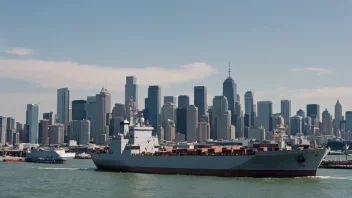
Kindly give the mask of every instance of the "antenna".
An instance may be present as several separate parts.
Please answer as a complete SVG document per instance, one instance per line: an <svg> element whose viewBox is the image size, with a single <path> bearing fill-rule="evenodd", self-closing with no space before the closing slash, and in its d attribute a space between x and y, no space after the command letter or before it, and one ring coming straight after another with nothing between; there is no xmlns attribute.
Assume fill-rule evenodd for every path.
<svg viewBox="0 0 352 198"><path fill-rule="evenodd" d="M230 72L231 68L230 61L229 62L229 69L228 71L229 75L229 79L230 77Z"/></svg>
<svg viewBox="0 0 352 198"><path fill-rule="evenodd" d="M105 89L107 89L107 79L105 82Z"/></svg>

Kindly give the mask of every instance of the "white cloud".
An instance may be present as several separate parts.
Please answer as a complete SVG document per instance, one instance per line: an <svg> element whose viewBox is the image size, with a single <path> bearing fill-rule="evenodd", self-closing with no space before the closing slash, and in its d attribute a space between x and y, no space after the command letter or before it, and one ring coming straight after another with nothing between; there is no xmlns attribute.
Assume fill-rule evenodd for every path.
<svg viewBox="0 0 352 198"><path fill-rule="evenodd" d="M107 80L108 89L115 90L123 90L126 76L132 75L137 77L137 83L140 85L164 85L181 83L193 81L201 80L217 72L210 65L203 63L195 63L169 68L156 67L138 68L120 68L104 67L93 65L88 65L71 62L61 62L37 60L22 60L0 59L0 77L23 80L37 84L44 88L58 88L63 87L100 89L105 83Z"/></svg>
<svg viewBox="0 0 352 198"><path fill-rule="evenodd" d="M322 75L331 73L332 71L328 69L324 68L316 68L312 67L308 67L306 68L297 68L291 69L288 71L295 72L314 72L318 74L318 75Z"/></svg>
<svg viewBox="0 0 352 198"><path fill-rule="evenodd" d="M34 50L29 49L20 47L12 47L10 48L3 51L3 52L8 54L22 56L30 55L35 53Z"/></svg>

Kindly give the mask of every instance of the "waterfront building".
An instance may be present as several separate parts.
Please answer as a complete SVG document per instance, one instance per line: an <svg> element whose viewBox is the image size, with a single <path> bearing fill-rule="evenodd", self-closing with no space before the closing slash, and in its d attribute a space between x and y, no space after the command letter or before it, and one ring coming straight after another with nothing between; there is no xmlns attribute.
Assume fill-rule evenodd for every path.
<svg viewBox="0 0 352 198"><path fill-rule="evenodd" d="M346 127L346 132L352 132L352 111L346 111L345 115Z"/></svg>
<svg viewBox="0 0 352 198"><path fill-rule="evenodd" d="M73 140L77 141L77 144L80 145L84 145L89 143L90 141L90 121L88 120L73 120L72 122L71 120L70 127L69 140Z"/></svg>
<svg viewBox="0 0 352 198"><path fill-rule="evenodd" d="M0 141L1 145L5 145L6 144L7 136L7 130L6 132L7 126L7 118L5 117L0 116Z"/></svg>
<svg viewBox="0 0 352 198"><path fill-rule="evenodd" d="M39 143L38 142L38 132L39 114L39 106L35 104L27 104L26 119L27 130L26 130L28 137L28 143L35 144Z"/></svg>
<svg viewBox="0 0 352 198"><path fill-rule="evenodd" d="M118 103L117 102L113 108L112 113L112 117L115 118L119 117L126 118L128 117L126 113L126 109L125 104Z"/></svg>
<svg viewBox="0 0 352 198"><path fill-rule="evenodd" d="M86 120L88 120L90 121L91 135L90 139L94 139L95 141L93 142L96 142L98 140L93 138L99 137L98 136L98 134L96 130L97 112L97 109L96 96L89 96L87 97L86 112Z"/></svg>
<svg viewBox="0 0 352 198"><path fill-rule="evenodd" d="M187 107L187 142L193 142L197 141L198 122L198 109L195 105L191 105Z"/></svg>
<svg viewBox="0 0 352 198"><path fill-rule="evenodd" d="M43 113L43 120L49 120L49 125L51 125L55 124L56 119L56 115L52 112L47 112L49 113Z"/></svg>
<svg viewBox="0 0 352 198"><path fill-rule="evenodd" d="M64 124L65 128L65 135L66 137L68 132L67 130L70 120L70 90L67 88L62 88L57 90L57 119L56 123Z"/></svg>
<svg viewBox="0 0 352 198"><path fill-rule="evenodd" d="M177 101L176 102L176 97L174 96L164 96L164 105L168 103L172 103L176 105Z"/></svg>
<svg viewBox="0 0 352 198"><path fill-rule="evenodd" d="M158 119L161 112L161 90L160 86L156 85L154 86L149 86L148 91L148 114L149 118L148 119L149 122L155 130L161 123L158 123Z"/></svg>
<svg viewBox="0 0 352 198"><path fill-rule="evenodd" d="M272 124L272 102L270 101L258 101L257 104L258 109L257 124L264 127L266 131L273 131Z"/></svg>
<svg viewBox="0 0 352 198"><path fill-rule="evenodd" d="M13 143L13 139L14 135L12 134L16 133L16 122L14 118L8 117L7 118L7 126L6 124L7 128L6 126L7 139L6 137L8 143L11 144Z"/></svg>
<svg viewBox="0 0 352 198"><path fill-rule="evenodd" d="M40 120L39 125L39 138L38 143L42 145L49 145L49 129L50 121L48 120Z"/></svg>
<svg viewBox="0 0 352 198"><path fill-rule="evenodd" d="M64 143L64 125L60 124L56 124L54 125L50 125L49 128L49 141L50 145L59 145Z"/></svg>
<svg viewBox="0 0 352 198"><path fill-rule="evenodd" d="M185 107L186 108L190 105L189 96L187 95L181 95L179 96L178 97L178 107L181 108Z"/></svg>
<svg viewBox="0 0 352 198"><path fill-rule="evenodd" d="M194 89L194 104L198 109L198 119L200 119L203 115L207 115L207 110L208 112L207 106L208 108L207 101L207 87L203 86L195 86Z"/></svg>
<svg viewBox="0 0 352 198"><path fill-rule="evenodd" d="M12 144L13 146L17 146L20 142L20 134L15 132L14 134L13 132L13 140Z"/></svg>
<svg viewBox="0 0 352 198"><path fill-rule="evenodd" d="M102 139L100 138L104 137L108 138L109 132L109 127L107 124L107 113L111 113L111 96L107 89L103 88L102 88L100 93L96 95L96 111L97 109L96 125L95 134L93 134L94 140L96 144L103 145L106 143L106 139ZM102 136L102 134L106 134L106 136Z"/></svg>
<svg viewBox="0 0 352 198"><path fill-rule="evenodd" d="M85 100L73 100L72 103L72 120L85 120L86 118L86 107L87 101Z"/></svg>
<svg viewBox="0 0 352 198"><path fill-rule="evenodd" d="M165 139L165 132L163 127L159 125L156 131L157 131L158 140L160 141L164 141Z"/></svg>
<svg viewBox="0 0 352 198"><path fill-rule="evenodd" d="M137 109L138 109L138 91L137 78L134 76L128 76L126 77L125 92L125 109L126 115L129 115L130 113L129 105L130 107L131 103L130 105L131 100L133 102L133 106ZM118 117L120 117L119 115Z"/></svg>
<svg viewBox="0 0 352 198"><path fill-rule="evenodd" d="M255 139L261 142L265 140L266 140L266 131L264 127L262 126L258 126L260 127L249 127L248 136L249 139Z"/></svg>
<svg viewBox="0 0 352 198"><path fill-rule="evenodd" d="M286 134L289 135L291 135L290 128L291 130L290 125L291 127L290 123L291 119L290 120L291 116L291 101L289 100L281 100L281 114L285 121L285 125L287 126L287 130Z"/></svg>

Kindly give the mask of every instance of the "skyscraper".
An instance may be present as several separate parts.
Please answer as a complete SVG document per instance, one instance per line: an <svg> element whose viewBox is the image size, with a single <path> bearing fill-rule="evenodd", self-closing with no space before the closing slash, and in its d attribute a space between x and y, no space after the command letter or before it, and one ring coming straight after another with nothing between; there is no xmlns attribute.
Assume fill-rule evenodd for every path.
<svg viewBox="0 0 352 198"><path fill-rule="evenodd" d="M67 135L67 128L69 124L70 118L70 114L69 110L70 104L70 90L67 88L62 88L57 90L57 123L64 124L65 126L65 135Z"/></svg>
<svg viewBox="0 0 352 198"><path fill-rule="evenodd" d="M178 107L176 111L176 133L179 133L184 135L186 141L187 139L187 107Z"/></svg>
<svg viewBox="0 0 352 198"><path fill-rule="evenodd" d="M85 100L73 100L72 103L72 120L85 120L86 118L86 107L87 101Z"/></svg>
<svg viewBox="0 0 352 198"><path fill-rule="evenodd" d="M198 119L200 119L203 115L207 115L207 88L204 86L195 86L194 89L194 104L198 109Z"/></svg>
<svg viewBox="0 0 352 198"><path fill-rule="evenodd" d="M126 112L125 104L118 103L117 102L113 108L112 113L112 117L114 118L118 117L125 118L127 117Z"/></svg>
<svg viewBox="0 0 352 198"><path fill-rule="evenodd" d="M49 143L49 125L50 121L48 120L40 120L39 125L39 134L38 143L42 145L48 145Z"/></svg>
<svg viewBox="0 0 352 198"><path fill-rule="evenodd" d="M302 118L307 117L305 115L305 111L304 111L301 109L299 109L296 114L297 116L301 116Z"/></svg>
<svg viewBox="0 0 352 198"><path fill-rule="evenodd" d="M129 108L131 100L134 104L135 108L138 109L138 91L137 78L133 76L128 76L126 77L125 92L125 102L126 114L129 115Z"/></svg>
<svg viewBox="0 0 352 198"><path fill-rule="evenodd" d="M334 124L334 133L336 136L341 128L340 125L340 123L343 119L342 112L342 106L339 101L339 99L335 105L335 109Z"/></svg>
<svg viewBox="0 0 352 198"><path fill-rule="evenodd" d="M213 100L212 113L212 128L211 130L213 134L213 138L216 139L223 139L227 140L230 138L228 133L229 131L229 127L231 127L231 114L228 108L227 98L224 96L215 96Z"/></svg>
<svg viewBox="0 0 352 198"><path fill-rule="evenodd" d="M109 126L108 128L106 117L107 119L107 113L111 113L111 96L107 89L103 88L102 88L100 93L96 95L96 108L97 112L96 125L96 134L93 134L94 139L99 141L95 142L101 145L105 144L106 140L102 138L104 134L107 139L109 136Z"/></svg>
<svg viewBox="0 0 352 198"><path fill-rule="evenodd" d="M272 102L270 101L258 101L257 104L258 111L257 122L259 126L262 125L265 129L267 131L272 131Z"/></svg>
<svg viewBox="0 0 352 198"><path fill-rule="evenodd" d="M11 144L13 143L13 139L14 135L12 134L16 133L16 122L14 118L8 117L7 118L7 142Z"/></svg>
<svg viewBox="0 0 352 198"><path fill-rule="evenodd" d="M163 105L162 109L161 110L161 125L164 129L165 131L165 135L167 132L167 128L166 128L169 123L169 120L176 121L176 114L177 116L176 110L177 108L175 104L170 102L168 103Z"/></svg>
<svg viewBox="0 0 352 198"><path fill-rule="evenodd" d="M244 98L245 106L245 117L247 118L245 122L245 127L254 126L254 118L255 120L254 111L254 93L251 91L247 91L245 94Z"/></svg>
<svg viewBox="0 0 352 198"><path fill-rule="evenodd" d="M69 140L76 140L78 145L84 145L90 142L90 121L88 120L73 120L70 125Z"/></svg>
<svg viewBox="0 0 352 198"><path fill-rule="evenodd" d="M307 116L311 117L312 123L313 126L315 123L315 119L319 120L320 122L320 106L317 104L308 104L307 107Z"/></svg>
<svg viewBox="0 0 352 198"><path fill-rule="evenodd" d="M233 79L231 78L230 73L230 64L229 67L229 75L225 80L223 84L223 97L224 95L227 99L228 105L228 110L230 110L231 116L231 124L236 126L237 128L236 123L237 119L235 115L236 114L236 110L237 92L237 86Z"/></svg>
<svg viewBox="0 0 352 198"><path fill-rule="evenodd" d="M187 95L181 95L179 96L178 97L178 106L179 108L188 107L190 103L189 100L189 96Z"/></svg>
<svg viewBox="0 0 352 198"><path fill-rule="evenodd" d="M158 118L161 112L161 90L160 86L156 85L154 86L149 86L148 91L148 104L149 124L150 122L153 128L154 126L154 130L155 132L159 124L158 122Z"/></svg>
<svg viewBox="0 0 352 198"><path fill-rule="evenodd" d="M346 128L346 132L352 132L352 111L347 111L345 114L346 126L345 124Z"/></svg>
<svg viewBox="0 0 352 198"><path fill-rule="evenodd" d="M39 113L39 106L35 104L27 104L26 118L27 132L28 139L28 143L35 144L39 143L38 142L38 131Z"/></svg>
<svg viewBox="0 0 352 198"><path fill-rule="evenodd" d="M285 121L285 125L286 124L288 128L287 129L287 135L291 135L290 130L291 129L290 126L291 118L290 120L291 116L291 101L289 100L281 100L281 114Z"/></svg>
<svg viewBox="0 0 352 198"><path fill-rule="evenodd" d="M333 130L332 117L326 108L325 110L322 114L322 124L321 131L323 135L333 135L333 131L331 130Z"/></svg>
<svg viewBox="0 0 352 198"><path fill-rule="evenodd" d="M294 135L299 134L303 132L302 129L302 117L298 116L294 116L290 118L292 119L291 120L290 124L291 122L290 128L291 126L291 135Z"/></svg>
<svg viewBox="0 0 352 198"><path fill-rule="evenodd" d="M49 120L49 125L51 125L55 124L56 117L54 113L52 112L48 112L50 113L43 113L43 119L48 120Z"/></svg>
<svg viewBox="0 0 352 198"><path fill-rule="evenodd" d="M176 102L176 97L174 96L164 96L164 104L171 103L175 104L176 106L177 100Z"/></svg>
<svg viewBox="0 0 352 198"><path fill-rule="evenodd" d="M208 121L202 117L199 122L198 125L198 129L197 140L203 142L204 142L209 139L210 139L210 126Z"/></svg>
<svg viewBox="0 0 352 198"><path fill-rule="evenodd" d="M49 126L49 140L50 144L57 144L59 145L64 143L64 126L61 124L57 124Z"/></svg>
<svg viewBox="0 0 352 198"><path fill-rule="evenodd" d="M281 113L276 113L278 114L273 114L272 117L272 126L273 130L277 129L281 126L284 126L285 124L284 119L281 115Z"/></svg>
<svg viewBox="0 0 352 198"><path fill-rule="evenodd" d="M6 144L7 136L7 130L6 132L7 126L7 121L6 117L4 117L0 116L0 142L3 146L4 145Z"/></svg>
<svg viewBox="0 0 352 198"><path fill-rule="evenodd" d="M87 97L86 112L86 120L89 120L90 122L90 129L91 135L90 139L94 138L92 137L97 137L96 127L97 115L97 111L96 96L89 96Z"/></svg>
<svg viewBox="0 0 352 198"><path fill-rule="evenodd" d="M198 123L198 109L195 105L191 105L187 107L187 142L193 142L197 141Z"/></svg>

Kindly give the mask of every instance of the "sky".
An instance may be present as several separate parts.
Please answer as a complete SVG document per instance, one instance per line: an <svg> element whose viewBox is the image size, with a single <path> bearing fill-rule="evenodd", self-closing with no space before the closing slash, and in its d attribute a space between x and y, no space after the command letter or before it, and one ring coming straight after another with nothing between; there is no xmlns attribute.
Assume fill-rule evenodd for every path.
<svg viewBox="0 0 352 198"><path fill-rule="evenodd" d="M139 108L143 109L148 85L161 85L161 95L189 95L193 104L193 87L203 85L208 88L208 102L211 106L213 96L222 95L222 84L228 75L228 66L231 61L231 76L236 82L243 106L243 94L248 90L254 91L255 101L269 100L273 102L274 113L280 112L280 99L288 99L292 101L292 116L299 109L305 109L307 103L319 103L322 111L327 108L332 115L338 98L343 106L343 111L352 110L352 53L352 1L304 0L292 1L267 0L263 1L235 1L231 0L213 1L209 0L147 1L92 1L86 0L49 2L44 0L30 1L5 0L0 4L0 115L14 118L25 123L26 104L35 103L40 105L40 112L56 111L56 96L58 88L69 87L71 91L71 100L82 99L97 94L105 84L112 96L112 103L124 103L125 75L136 75L139 86Z"/></svg>

